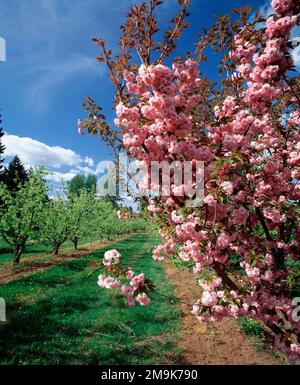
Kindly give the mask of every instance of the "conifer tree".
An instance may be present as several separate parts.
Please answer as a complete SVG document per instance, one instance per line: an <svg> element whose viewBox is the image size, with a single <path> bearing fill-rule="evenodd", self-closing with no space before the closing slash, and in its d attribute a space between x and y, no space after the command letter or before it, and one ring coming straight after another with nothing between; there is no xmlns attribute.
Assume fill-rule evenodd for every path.
<svg viewBox="0 0 300 385"><path fill-rule="evenodd" d="M18 156L15 156L13 159L5 169L4 172L3 178L6 185L9 191L13 193L17 192L19 190L20 186L24 184L28 179L28 175L25 169L23 164Z"/></svg>

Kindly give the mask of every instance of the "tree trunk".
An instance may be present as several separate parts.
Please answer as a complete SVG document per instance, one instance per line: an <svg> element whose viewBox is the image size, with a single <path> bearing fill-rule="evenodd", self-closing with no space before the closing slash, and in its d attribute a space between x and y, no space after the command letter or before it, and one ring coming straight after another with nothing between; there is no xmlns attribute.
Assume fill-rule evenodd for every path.
<svg viewBox="0 0 300 385"><path fill-rule="evenodd" d="M78 250L78 238L74 238L76 239L72 240L73 244L75 250Z"/></svg>
<svg viewBox="0 0 300 385"><path fill-rule="evenodd" d="M56 255L58 254L59 249L60 245L56 245L53 250L53 254Z"/></svg>
<svg viewBox="0 0 300 385"><path fill-rule="evenodd" d="M25 249L21 246L20 246L16 248L14 252L14 256L13 261L14 264L19 264L21 255L24 250Z"/></svg>

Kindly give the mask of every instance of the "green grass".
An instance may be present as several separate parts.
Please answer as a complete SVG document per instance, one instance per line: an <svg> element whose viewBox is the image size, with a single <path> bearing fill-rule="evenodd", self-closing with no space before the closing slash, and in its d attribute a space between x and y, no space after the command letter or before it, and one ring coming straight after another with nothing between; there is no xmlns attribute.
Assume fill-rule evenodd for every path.
<svg viewBox="0 0 300 385"><path fill-rule="evenodd" d="M94 260L100 260L109 246L88 256L59 265L10 283L0 287L0 297L4 297L7 303L7 314L8 322L0 326L0 364L152 364L166 362L170 355L175 357L178 352L175 344L181 313L177 303L156 294L152 295L152 305L146 308L139 306L128 308L124 303L124 299L115 292L99 288L96 284L98 272L90 273L90 263ZM137 273L142 271L153 280L160 292L169 297L174 298L171 285L166 282L164 272L161 265L152 261L150 250L157 242L151 235L139 234L112 245L121 252L123 262L132 266Z"/></svg>
<svg viewBox="0 0 300 385"><path fill-rule="evenodd" d="M238 321L240 325L240 329L244 334L258 338L262 340L266 340L267 336L266 333L260 323L247 317L243 317L238 319Z"/></svg>
<svg viewBox="0 0 300 385"><path fill-rule="evenodd" d="M21 257L21 262L32 256L51 252L52 250L50 246L42 245L37 242L31 242L26 248L24 252ZM0 239L0 264L8 262L12 262L13 258L13 250L11 246L7 245L4 240ZM78 243L79 246L83 244L95 241L99 239L99 236L95 235L81 239ZM60 248L72 248L73 246L72 241L66 241Z"/></svg>

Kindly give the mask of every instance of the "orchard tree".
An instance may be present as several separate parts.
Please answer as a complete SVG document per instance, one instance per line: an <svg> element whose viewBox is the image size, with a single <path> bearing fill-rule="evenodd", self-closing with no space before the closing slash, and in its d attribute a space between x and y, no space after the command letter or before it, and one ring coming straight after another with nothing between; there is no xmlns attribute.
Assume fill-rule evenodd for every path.
<svg viewBox="0 0 300 385"><path fill-rule="evenodd" d="M29 171L28 179L24 183L20 183L17 190L13 194L3 182L0 182L0 236L13 248L14 252L13 263L18 264L21 256L25 249L29 239L35 238L37 230L44 219L44 215L45 197L47 193L47 189L44 180L45 172L41 169Z"/></svg>
<svg viewBox="0 0 300 385"><path fill-rule="evenodd" d="M99 235L101 241L105 238L110 239L114 237L114 225L117 220L117 215L112 203L105 199L98 199L96 201L94 217L93 221L94 225L94 229L95 233Z"/></svg>
<svg viewBox="0 0 300 385"><path fill-rule="evenodd" d="M86 190L81 191L80 195L70 196L68 197L67 210L67 217L69 232L69 237L73 244L76 251L78 248L78 243L79 239L91 233L91 225L96 219L96 215L97 215L95 211L96 207L96 203L94 195L93 188L90 192L84 191Z"/></svg>
<svg viewBox="0 0 300 385"><path fill-rule="evenodd" d="M70 236L70 226L68 218L69 214L69 210L67 200L61 197L56 197L48 202L44 210L44 215L43 220L40 227L39 237L41 241L45 244L51 246L54 254L57 255L60 247Z"/></svg>
<svg viewBox="0 0 300 385"><path fill-rule="evenodd" d="M184 58L171 58L183 29L187 28L188 0L179 0L179 11L172 19L161 43L155 40L158 27L154 14L161 1L151 0L138 6L131 7L120 38L120 51L115 57L102 39L94 39L102 51L97 60L106 64L115 87L116 128L110 128L100 107L89 97L84 103L89 117L83 122L79 121L81 134L85 129L92 134L99 134L105 143L112 146L115 152L125 151L150 169L153 161L170 163L189 161L196 177L196 161L204 162L204 200L199 207L189 206L191 185L179 184L172 177L170 196L158 196L149 201L148 210L160 226L164 243L154 249L154 258L159 261L171 255L189 262L203 290L201 298L195 302L192 311L200 322L213 322L229 316L235 317L248 316L262 321L274 336L275 346L293 360L300 356L300 327L294 298L300 297L299 278L300 233L299 228L300 128L300 81L291 54L290 32L299 22L300 4L298 0L272 0L274 13L265 20L258 12L250 17L250 9L246 8L218 18L216 24L204 36L200 33L195 52L186 54ZM198 71L201 62L208 59L205 55L207 47L221 55L220 70L220 81L217 85ZM172 67L164 64L169 56L168 63L173 59ZM138 56L140 63L133 61Z"/></svg>

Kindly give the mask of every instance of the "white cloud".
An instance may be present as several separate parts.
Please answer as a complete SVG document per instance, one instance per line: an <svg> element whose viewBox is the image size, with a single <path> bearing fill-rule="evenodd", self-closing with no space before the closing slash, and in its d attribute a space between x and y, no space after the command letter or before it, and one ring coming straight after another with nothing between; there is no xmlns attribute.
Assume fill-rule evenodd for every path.
<svg viewBox="0 0 300 385"><path fill-rule="evenodd" d="M89 167L93 167L94 165L94 160L92 158L86 157L84 159L84 163L86 163Z"/></svg>
<svg viewBox="0 0 300 385"><path fill-rule="evenodd" d="M86 175L93 174L95 175L96 173L97 172L93 169L89 167L85 166L76 166L76 169L71 169L70 172L73 172L82 174Z"/></svg>
<svg viewBox="0 0 300 385"><path fill-rule="evenodd" d="M292 51L292 55L294 62L294 63L296 67L300 67L300 45L293 49L295 50Z"/></svg>
<svg viewBox="0 0 300 385"><path fill-rule="evenodd" d="M77 173L75 172L68 172L64 173L58 172L50 172L46 177L47 180L51 182L57 182L55 183L65 182L69 181L77 175Z"/></svg>
<svg viewBox="0 0 300 385"><path fill-rule="evenodd" d="M28 137L18 137L20 136L6 134L2 140L6 148L4 156L13 156L18 155L23 162L32 166L36 166L43 165L49 167L60 168L64 166L79 166L84 164L91 165L93 164L93 160L88 157L82 157L71 149L67 149L59 146L50 146L46 144Z"/></svg>

